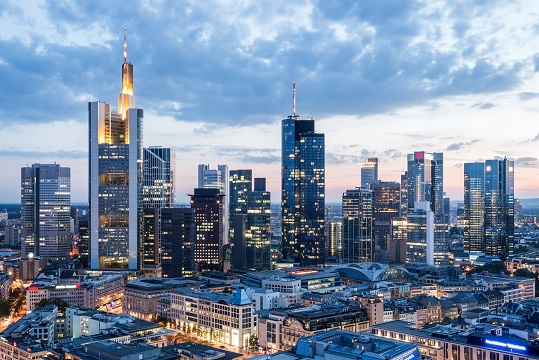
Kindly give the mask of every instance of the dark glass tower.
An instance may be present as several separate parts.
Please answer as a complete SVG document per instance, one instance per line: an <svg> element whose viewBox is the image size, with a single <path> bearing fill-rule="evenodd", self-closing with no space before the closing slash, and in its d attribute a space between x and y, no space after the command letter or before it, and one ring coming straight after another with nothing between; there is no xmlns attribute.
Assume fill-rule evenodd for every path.
<svg viewBox="0 0 539 360"><path fill-rule="evenodd" d="M373 262L374 238L373 229L374 225L373 220L373 203L372 190L361 188L353 190L347 190L342 197L342 210L343 214L342 229L342 258L344 263L359 262Z"/></svg>
<svg viewBox="0 0 539 360"><path fill-rule="evenodd" d="M487 160L485 163L485 195L484 199L485 205L485 217L484 221L485 231L485 251L487 255L493 255L498 256L503 260L513 254L514 246L514 161L505 160Z"/></svg>
<svg viewBox="0 0 539 360"><path fill-rule="evenodd" d="M443 214L443 153L434 153L430 154L423 151L419 151L408 155L407 184L407 200L408 204L407 211L414 211L415 202L420 201L430 201L431 210L436 214Z"/></svg>
<svg viewBox="0 0 539 360"><path fill-rule="evenodd" d="M391 232L391 219L400 217L400 184L396 182L391 182L377 181L370 184L371 189L373 192L374 232L375 244L380 246L381 250L387 250L387 239Z"/></svg>
<svg viewBox="0 0 539 360"><path fill-rule="evenodd" d="M464 250L467 252L485 252L484 231L484 222L485 216L484 201L485 179L485 163L464 163Z"/></svg>
<svg viewBox="0 0 539 360"><path fill-rule="evenodd" d="M269 270L271 262L270 255L270 221L271 213L270 204L271 206L270 192L266 191L266 185L265 178L255 178L255 187L252 191L247 192L247 206L246 229L246 241L247 267L259 270Z"/></svg>
<svg viewBox="0 0 539 360"><path fill-rule="evenodd" d="M248 206L247 201L247 193L252 190L252 170L230 170L229 183L229 224L230 234L229 238L231 242L233 242L234 226L234 215L239 214L246 215Z"/></svg>
<svg viewBox="0 0 539 360"><path fill-rule="evenodd" d="M161 264L163 277L189 277L194 275L195 269L194 253L196 233L195 234L194 210L189 208L163 208L161 211Z"/></svg>
<svg viewBox="0 0 539 360"><path fill-rule="evenodd" d="M378 158L372 157L373 158L368 158L367 162L361 164L361 187L368 188L374 182L378 180Z"/></svg>
<svg viewBox="0 0 539 360"><path fill-rule="evenodd" d="M323 264L325 252L325 237L324 232L325 216L324 212L325 204L325 155L324 134L315 133L314 120L301 120L298 115L292 115L282 121L282 247L283 259L295 261L303 265Z"/></svg>

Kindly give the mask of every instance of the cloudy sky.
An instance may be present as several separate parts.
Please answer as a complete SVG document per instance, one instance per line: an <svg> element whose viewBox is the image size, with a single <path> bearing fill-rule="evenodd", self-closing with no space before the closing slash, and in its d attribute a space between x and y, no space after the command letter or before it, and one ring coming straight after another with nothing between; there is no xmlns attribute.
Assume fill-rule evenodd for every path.
<svg viewBox="0 0 539 360"><path fill-rule="evenodd" d="M280 120L292 112L291 82L297 81L298 114L316 119L316 129L326 135L326 193L328 201L339 201L342 191L360 185L360 163L370 156L380 157L380 177L385 180L398 180L406 167L406 154L418 150L445 152L445 190L452 199L463 199L463 163L505 157L516 160L516 197L539 197L539 40L539 2L482 0L414 1L397 0L333 1L329 0L265 1L25 1L9 0L0 2L0 202L20 202L20 167L26 164L56 162L72 168L72 202L87 202L88 101L100 100L116 104L121 82L123 28L127 26L129 59L134 64L137 105L145 110L144 145L172 146L177 149L177 200L182 203L196 185L196 164L228 164L231 169L253 169L254 177L267 177L273 202L280 202Z"/></svg>

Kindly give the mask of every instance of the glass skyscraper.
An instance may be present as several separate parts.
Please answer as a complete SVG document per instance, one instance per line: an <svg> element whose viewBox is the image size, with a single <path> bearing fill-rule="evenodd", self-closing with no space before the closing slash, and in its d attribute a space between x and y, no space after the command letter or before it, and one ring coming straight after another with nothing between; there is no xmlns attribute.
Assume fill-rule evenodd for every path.
<svg viewBox="0 0 539 360"><path fill-rule="evenodd" d="M342 259L344 263L361 262L369 262L373 261L374 245L374 240L373 201L373 194L372 190L363 188L358 188L354 190L347 190L342 197L342 212L343 216L342 225Z"/></svg>
<svg viewBox="0 0 539 360"><path fill-rule="evenodd" d="M246 215L248 206L247 201L247 193L252 190L252 170L230 170L229 177L229 235L230 242L233 242L233 227L234 215L238 214L242 214Z"/></svg>
<svg viewBox="0 0 539 360"><path fill-rule="evenodd" d="M89 248L91 269L140 269L139 246L142 205L141 197L142 193L143 156L142 135L143 110L135 108L135 99L133 87L133 65L127 61L127 42L124 36L124 62L122 66L122 89L118 99L118 112L113 112L111 105L103 102L90 102L88 106L89 116L89 218L90 243Z"/></svg>
<svg viewBox="0 0 539 360"><path fill-rule="evenodd" d="M282 120L282 245L283 259L298 262L302 265L322 264L325 256L325 237L324 233L325 217L324 211L325 205L325 143L324 134L315 133L314 120L301 120L299 116L294 114Z"/></svg>
<svg viewBox="0 0 539 360"><path fill-rule="evenodd" d="M247 259L246 263L247 267L259 270L269 270L271 265L270 252L270 221L271 213L270 204L271 206L270 192L266 191L266 178L255 178L255 185L253 191L247 192L246 240L246 247Z"/></svg>
<svg viewBox="0 0 539 360"><path fill-rule="evenodd" d="M423 151L419 151L412 154L408 154L407 158L408 162L407 175L407 193L408 211L413 211L415 202L422 201L426 201L430 202L431 210L436 214L443 214L443 153L434 153L430 154Z"/></svg>
<svg viewBox="0 0 539 360"><path fill-rule="evenodd" d="M485 251L487 255L492 255L499 256L503 261L507 257L513 254L514 246L514 161L505 160L487 160L485 163L485 186L484 207L485 217L484 221L485 231Z"/></svg>
<svg viewBox="0 0 539 360"><path fill-rule="evenodd" d="M144 208L169 208L174 207L175 199L175 164L176 154L174 149L161 147L146 147L143 153L143 190L142 199Z"/></svg>
<svg viewBox="0 0 539 360"><path fill-rule="evenodd" d="M229 243L229 171L227 165L218 165L217 169L210 169L210 165L200 164L198 166L198 188L205 188L207 189L216 188L220 190L220 194L224 196L222 200L223 202L223 218L225 222L223 225L224 229L221 246Z"/></svg>
<svg viewBox="0 0 539 360"><path fill-rule="evenodd" d="M374 234L375 244L380 246L380 250L387 250L387 239L391 232L391 219L400 217L400 185L398 182L377 181L370 183L370 187L373 192L373 206L374 228Z"/></svg>
<svg viewBox="0 0 539 360"><path fill-rule="evenodd" d="M484 234L485 204L484 200L485 178L485 163L464 163L464 250L467 252L485 252Z"/></svg>
<svg viewBox="0 0 539 360"><path fill-rule="evenodd" d="M22 167L21 172L21 255L26 258L31 254L51 259L65 260L70 258L71 243L70 222L70 168L62 167L57 164L34 164L30 167Z"/></svg>
<svg viewBox="0 0 539 360"><path fill-rule="evenodd" d="M372 157L374 158L368 158L367 162L361 164L361 187L365 188L369 188L370 184L378 180L378 158Z"/></svg>

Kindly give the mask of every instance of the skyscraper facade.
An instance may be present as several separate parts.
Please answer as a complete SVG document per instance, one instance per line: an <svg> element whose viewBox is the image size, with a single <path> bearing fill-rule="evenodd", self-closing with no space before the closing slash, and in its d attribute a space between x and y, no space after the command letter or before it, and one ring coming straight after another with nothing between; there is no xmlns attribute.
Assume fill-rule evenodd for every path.
<svg viewBox="0 0 539 360"><path fill-rule="evenodd" d="M175 149L159 147L145 147L143 153L143 185L142 194L143 208L155 208L157 209L173 207L175 202L175 160L176 156Z"/></svg>
<svg viewBox="0 0 539 360"><path fill-rule="evenodd" d="M499 256L503 261L507 257L513 254L514 246L514 161L505 159L503 160L487 160L485 163L485 185L484 210L485 216L484 220L485 232L485 252L489 255Z"/></svg>
<svg viewBox="0 0 539 360"><path fill-rule="evenodd" d="M408 155L407 182L407 195L408 211L413 211L415 203L419 201L426 201L430 202L431 210L436 214L443 214L443 153L434 153L430 154L423 151L419 151Z"/></svg>
<svg viewBox="0 0 539 360"><path fill-rule="evenodd" d="M368 158L367 162L361 164L361 187L369 188L370 184L378 180L378 158L374 157L370 157L372 158Z"/></svg>
<svg viewBox="0 0 539 360"><path fill-rule="evenodd" d="M162 276L171 278L178 277L188 277L193 276L196 270L194 253L195 251L195 244L196 234L194 216L194 210L190 208L163 208L161 211L161 262Z"/></svg>
<svg viewBox="0 0 539 360"><path fill-rule="evenodd" d="M229 238L229 171L227 165L218 165L217 169L210 169L210 165L200 164L198 167L198 188L216 188L220 190L220 194L224 196L222 200L223 202L223 218L225 222L223 225L224 231L222 241L224 245L229 243L228 236Z"/></svg>
<svg viewBox="0 0 539 360"><path fill-rule="evenodd" d="M70 222L70 168L62 167L57 164L34 164L30 167L22 167L21 172L21 254L25 258L31 254L51 259L65 260L70 258L71 243Z"/></svg>
<svg viewBox="0 0 539 360"><path fill-rule="evenodd" d="M269 270L271 266L270 240L271 236L270 232L271 204L271 196L270 192L266 190L266 178L255 178L255 185L253 190L247 192L246 240L247 267L259 270Z"/></svg>
<svg viewBox="0 0 539 360"><path fill-rule="evenodd" d="M89 195L90 265L92 269L139 269L139 243L142 212L142 187L143 161L142 132L143 110L135 108L135 99L133 87L133 65L127 61L127 42L124 37L124 62L122 66L122 89L118 99L118 112L113 112L111 105L103 102L90 102L88 107L89 113Z"/></svg>
<svg viewBox="0 0 539 360"><path fill-rule="evenodd" d="M435 246L434 241L434 232L435 228L434 223L434 214L431 209L429 201L417 201L412 211L409 210L407 216L407 262L416 262L425 263L434 267L434 250Z"/></svg>
<svg viewBox="0 0 539 360"><path fill-rule="evenodd" d="M295 113L282 121L282 249L283 259L299 262L301 265L322 264L325 256L325 237L324 233L325 217L324 211L325 205L325 147L324 134L315 133L314 120L302 120Z"/></svg>
<svg viewBox="0 0 539 360"><path fill-rule="evenodd" d="M463 218L464 224L464 250L467 252L485 252L484 231L485 233L484 225L485 213L484 209L485 201L484 197L485 183L485 163L464 163L464 214Z"/></svg>
<svg viewBox="0 0 539 360"><path fill-rule="evenodd" d="M196 188L190 197L191 207L194 211L194 220L196 236L194 251L194 259L201 271L210 270L220 270L222 263L222 257L224 225L225 221L223 215L224 210L223 199L225 197L218 188Z"/></svg>
<svg viewBox="0 0 539 360"><path fill-rule="evenodd" d="M327 256L342 258L342 219L333 218L333 219L328 221L327 225L328 229L326 249Z"/></svg>
<svg viewBox="0 0 539 360"><path fill-rule="evenodd" d="M396 182L375 181L370 184L370 187L373 192L373 205L374 233L375 245L380 247L381 250L387 250L387 239L391 232L391 219L400 217L400 184Z"/></svg>
<svg viewBox="0 0 539 360"><path fill-rule="evenodd" d="M247 200L247 193L252 190L252 170L230 170L229 177L229 229L229 238L231 242L233 241L234 225L233 227L234 215L238 214L242 214L246 215L248 207Z"/></svg>
<svg viewBox="0 0 539 360"><path fill-rule="evenodd" d="M374 226L373 215L373 203L372 190L364 188L358 188L354 190L347 190L342 197L342 212L343 216L342 227L343 231L342 236L342 259L344 263L353 262L369 262L373 261L374 249L374 235L373 230Z"/></svg>

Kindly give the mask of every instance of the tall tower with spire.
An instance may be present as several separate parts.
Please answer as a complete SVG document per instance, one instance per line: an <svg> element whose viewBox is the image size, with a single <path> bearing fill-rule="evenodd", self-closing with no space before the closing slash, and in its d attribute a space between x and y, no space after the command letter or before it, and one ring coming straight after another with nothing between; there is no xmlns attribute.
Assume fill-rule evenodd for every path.
<svg viewBox="0 0 539 360"><path fill-rule="evenodd" d="M314 120L303 120L296 112L296 84L293 83L293 113L282 121L282 247L283 259L298 262L302 265L316 265L323 264L325 253L325 237L324 233L325 219L325 134L315 133Z"/></svg>
<svg viewBox="0 0 539 360"><path fill-rule="evenodd" d="M88 103L89 119L89 230L90 234L89 249L90 268L95 269L124 269L135 270L140 268L139 247L141 217L142 213L141 200L143 153L142 130L143 110L135 107L135 98L133 88L133 65L127 61L127 36L124 28L124 61L122 65L122 88L118 100L118 109L115 113L110 104L97 101Z"/></svg>

